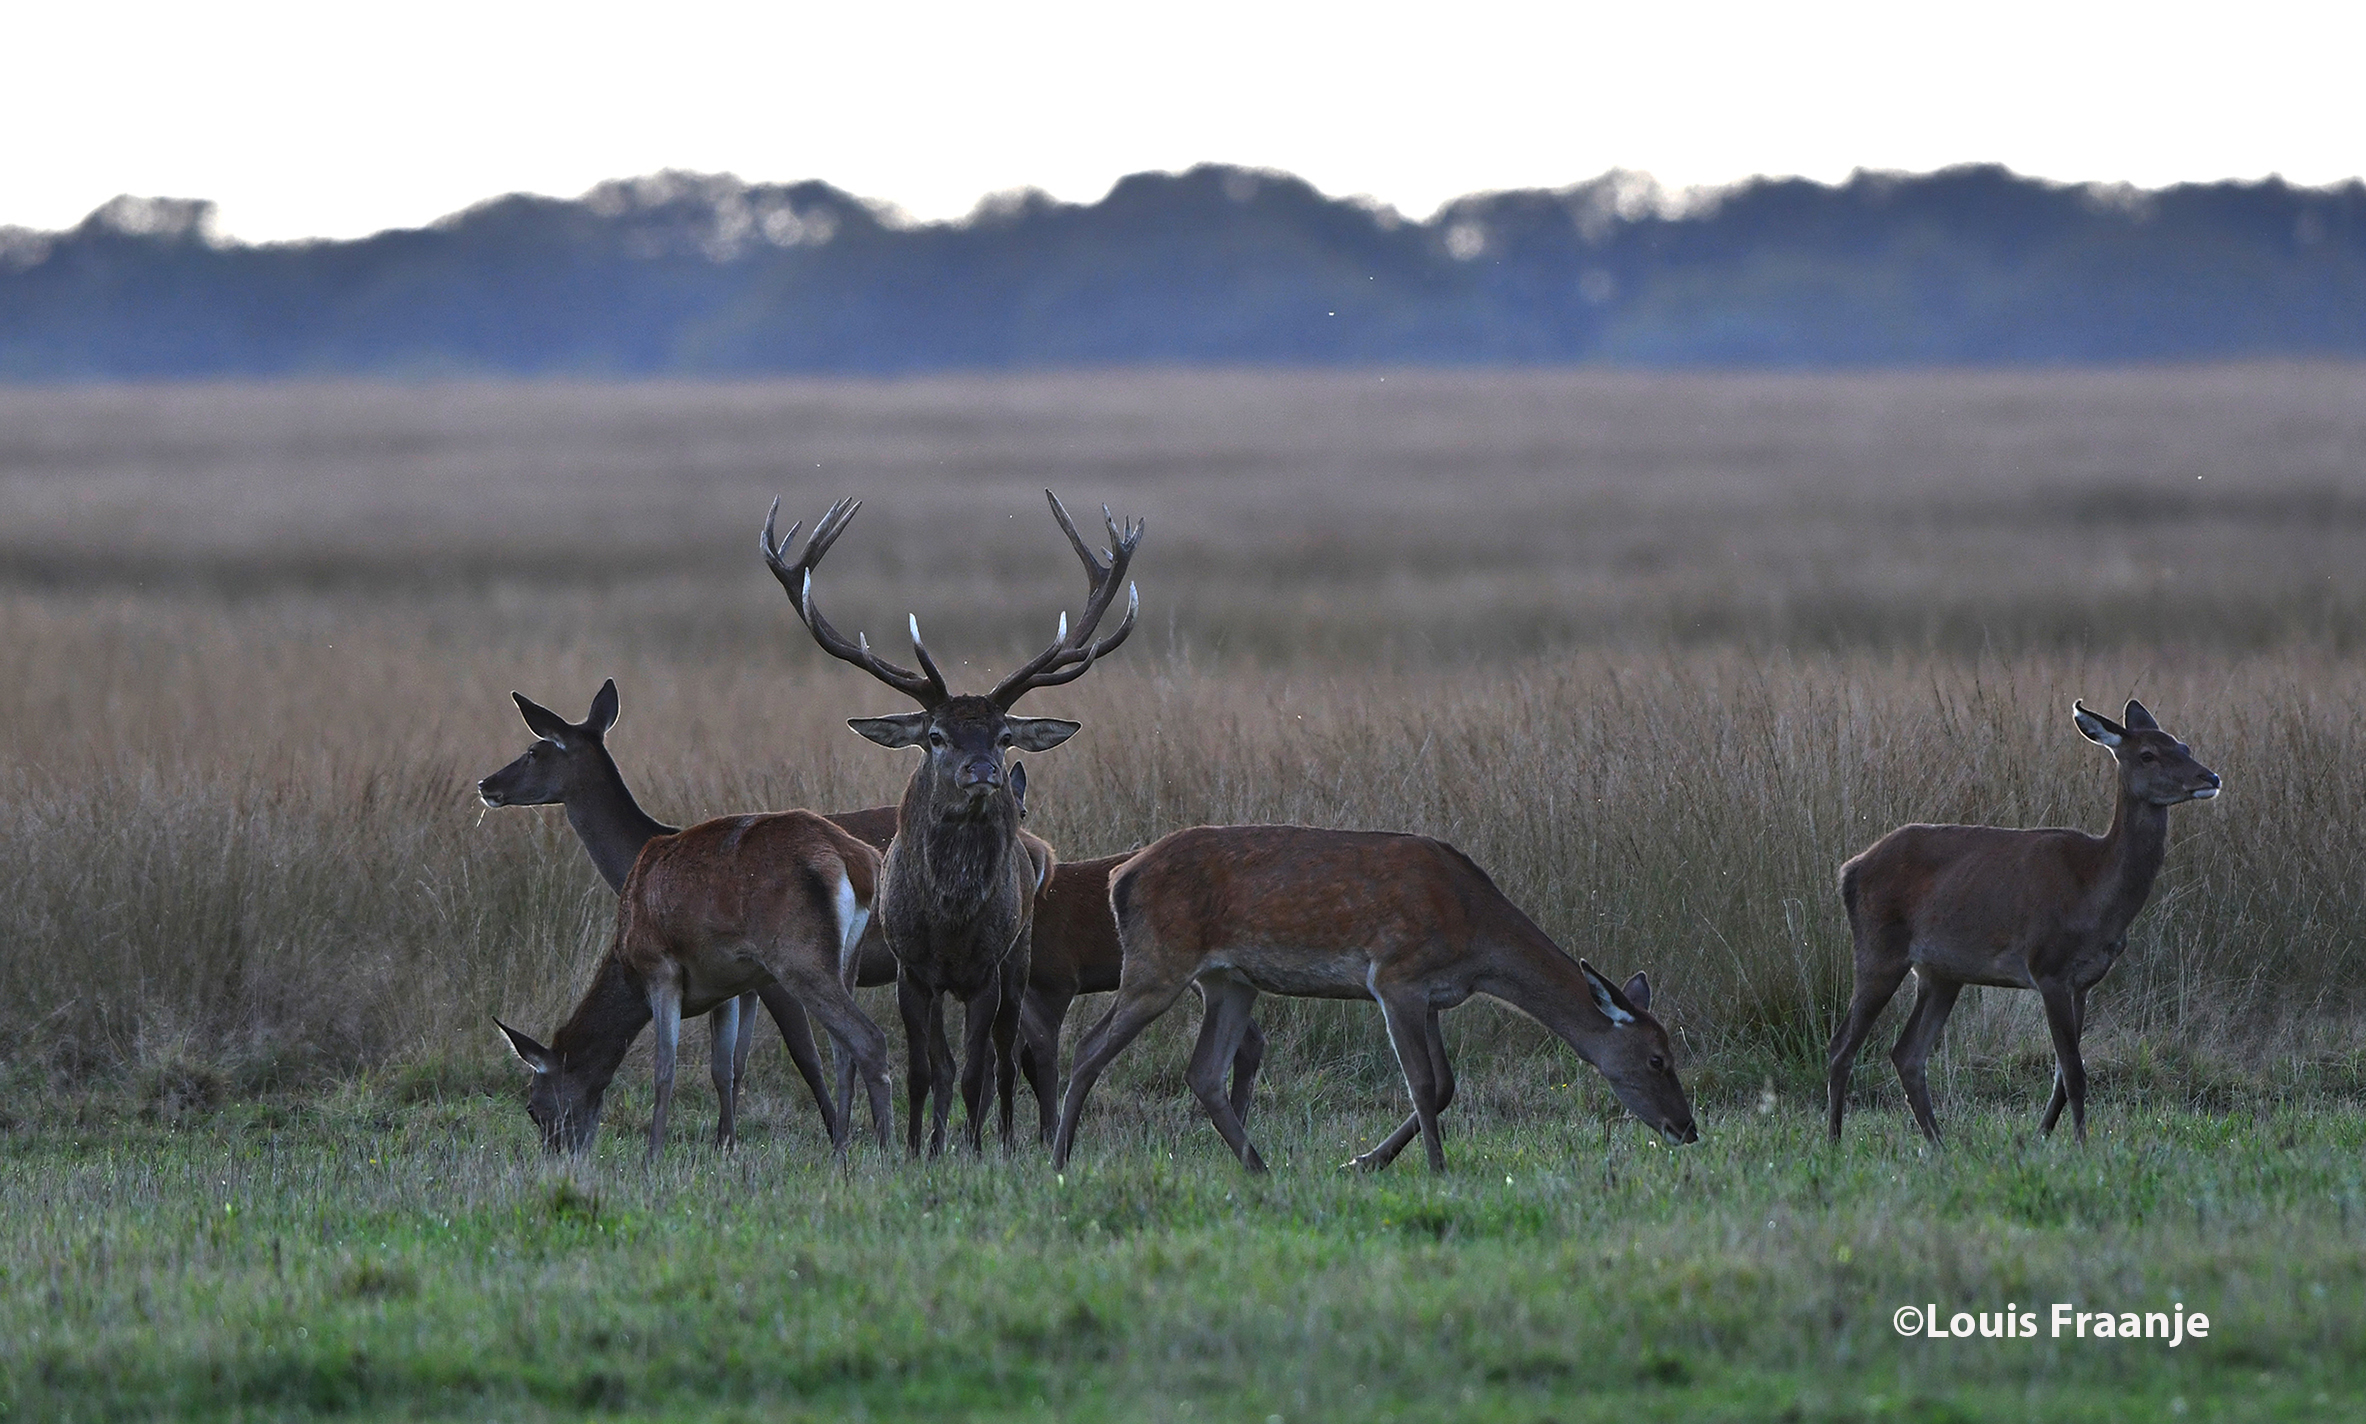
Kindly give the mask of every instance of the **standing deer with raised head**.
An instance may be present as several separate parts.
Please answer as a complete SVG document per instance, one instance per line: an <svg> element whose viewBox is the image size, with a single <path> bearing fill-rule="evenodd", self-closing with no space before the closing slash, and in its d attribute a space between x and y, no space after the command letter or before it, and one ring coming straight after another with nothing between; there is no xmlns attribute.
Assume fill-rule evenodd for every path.
<svg viewBox="0 0 2366 1424"><path fill-rule="evenodd" d="M1237 1051L1257 993L1377 1001L1413 1101L1413 1113L1387 1139L1349 1165L1375 1170L1389 1165L1418 1132L1433 1170L1445 1167L1438 1118L1456 1093L1438 1016L1476 993L1502 1000L1545 1025L1603 1074L1627 1109L1671 1139L1691 1143L1698 1135L1666 1032L1650 1014L1651 986L1640 972L1621 988L1561 950L1459 849L1423 836L1272 825L1192 828L1169 834L1126 862L1111 879L1111 900L1124 956L1116 1002L1084 1038L1071 1074L1054 1148L1054 1165L1065 1166L1090 1087L1121 1050L1196 983L1205 1011L1186 1079L1228 1145L1252 1173L1266 1170L1223 1089L1223 1069Z"/></svg>
<svg viewBox="0 0 2366 1424"><path fill-rule="evenodd" d="M643 847L654 837L675 835L680 831L643 811L604 744L619 715L619 696L612 678L601 686L583 723L572 723L514 690L511 695L536 742L512 762L478 782L478 795L487 807L560 805L601 877L619 894ZM761 995L751 993L714 1008L708 1015L711 1037L711 1076L719 1103L717 1144L729 1147L736 1139L736 1107L754 1037L754 1012ZM828 1092L806 1014L792 999L777 999L771 1010L793 1062L812 1092L833 1142L839 1137L837 1112L852 1108L843 1088L835 1104Z"/></svg>
<svg viewBox="0 0 2366 1424"><path fill-rule="evenodd" d="M2085 1074L2079 1046L2087 995L2124 952L2128 927L2143 906L2165 855L2169 807L2218 795L2222 782L2136 700L2128 701L2120 724L2073 701L2077 731L2113 755L2120 786L2111 827L2101 838L2075 829L1912 824L1895 829L1843 865L1839 883L1854 945L1854 989L1848 1013L1831 1042L1829 1062L1829 1133L1838 1141L1854 1059L1877 1017L1911 971L1919 983L1915 1004L1891 1055L1917 1123L1930 1142L1940 1142L1924 1069L1965 984L2037 990L2042 998L2058 1061L2053 1092L2040 1128L2050 1134L2067 1102L2078 1141L2084 1143Z"/></svg>
<svg viewBox="0 0 2366 1424"><path fill-rule="evenodd" d="M898 808L897 831L882 868L878 915L898 968L898 998L909 1041L909 1150L920 1153L923 1099L935 1101L929 1151L941 1151L950 1105L952 1059L943 1024L943 995L961 999L967 1015L961 1085L970 1147L981 1151L987 1056L993 1050L1000 1066L1005 1142L1011 1134L1010 1068L1028 973L1028 935L1036 896L1049 874L1048 847L1019 831L1019 803L1005 757L1014 750L1045 752L1069 739L1081 724L1061 719L1014 716L1012 708L1028 692L1073 681L1125 640L1138 620L1138 596L1129 583L1127 613L1114 633L1095 642L1094 634L1124 577L1142 532L1138 520L1122 531L1105 511L1112 545L1102 560L1085 544L1055 497L1050 508L1089 575L1088 600L1073 630L1064 612L1054 641L983 696L951 694L911 619L910 630L917 672L886 662L871 651L865 637L847 641L821 614L813 592L813 571L860 507L844 499L827 511L795 562L786 555L797 528L776 539L769 514L762 541L766 559L819 647L918 702L919 712L849 721L855 731L882 746L924 750Z"/></svg>
<svg viewBox="0 0 2366 1424"><path fill-rule="evenodd" d="M869 846L815 813L791 811L717 818L647 842L620 893L615 935L584 997L546 1047L496 1019L515 1052L535 1073L528 1109L550 1150L583 1150L596 1132L604 1091L640 1029L655 1022L656 1088L648 1149L654 1158L663 1146L671 1103L680 1020L754 992L781 1016L790 998L808 1008L858 1064L871 1100L873 1125L882 1148L886 1145L889 1113L885 1038L839 982L839 963L864 932L875 896L879 856ZM833 1145L843 1151L854 1114L850 1102L833 1123Z"/></svg>

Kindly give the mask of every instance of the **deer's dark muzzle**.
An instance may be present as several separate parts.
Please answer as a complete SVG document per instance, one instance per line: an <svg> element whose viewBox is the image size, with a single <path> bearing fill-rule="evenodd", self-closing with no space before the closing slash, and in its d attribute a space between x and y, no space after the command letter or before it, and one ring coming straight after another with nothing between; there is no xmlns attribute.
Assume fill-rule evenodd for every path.
<svg viewBox="0 0 2366 1424"><path fill-rule="evenodd" d="M957 771L954 779L956 787L964 791L991 791L999 788L1003 783L1003 774L1001 768L990 761L981 759L966 764Z"/></svg>

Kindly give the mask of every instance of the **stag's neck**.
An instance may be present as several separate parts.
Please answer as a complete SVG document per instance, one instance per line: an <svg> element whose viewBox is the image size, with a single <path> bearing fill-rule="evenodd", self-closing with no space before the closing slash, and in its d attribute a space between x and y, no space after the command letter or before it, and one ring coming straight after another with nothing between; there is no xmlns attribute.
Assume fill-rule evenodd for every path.
<svg viewBox="0 0 2366 1424"><path fill-rule="evenodd" d="M2099 880L2095 892L2099 917L2115 935L2125 929L2146 902L2156 876L2166 857L2168 808L2135 798L2123 787L2118 798L2111 827L2104 838Z"/></svg>
<svg viewBox="0 0 2366 1424"><path fill-rule="evenodd" d="M916 774L899 809L898 838L908 848L900 854L916 854L938 905L949 914L962 906L981 904L995 895L1006 880L1011 857L1023 854L1018 837L1019 818L1016 804L1007 791L998 791L974 807L964 798L936 798L930 781Z"/></svg>
<svg viewBox="0 0 2366 1424"><path fill-rule="evenodd" d="M566 814L596 868L614 891L620 892L642 848L652 837L676 833L678 828L657 820L641 808L612 760L602 751L601 761L605 774L570 796L565 805Z"/></svg>
<svg viewBox="0 0 2366 1424"><path fill-rule="evenodd" d="M569 1019L555 1033L551 1047L560 1059L561 1071L587 1079L594 1092L605 1089L636 1037L653 1017L644 986L613 951L602 958L593 981Z"/></svg>
<svg viewBox="0 0 2366 1424"><path fill-rule="evenodd" d="M1594 1006L1591 990L1576 962L1520 911L1507 905L1512 917L1488 936L1485 968L1473 987L1517 1008L1548 1028L1590 1064L1596 1061L1595 1044L1616 1026Z"/></svg>

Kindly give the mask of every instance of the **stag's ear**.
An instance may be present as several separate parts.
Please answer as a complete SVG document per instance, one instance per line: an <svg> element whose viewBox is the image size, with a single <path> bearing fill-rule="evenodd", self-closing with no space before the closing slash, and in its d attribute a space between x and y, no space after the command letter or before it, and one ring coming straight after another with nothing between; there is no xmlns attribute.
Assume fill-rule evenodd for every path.
<svg viewBox="0 0 2366 1424"><path fill-rule="evenodd" d="M1622 993L1581 958L1579 966L1591 993L1595 1007L1616 1026L1630 1026L1638 1020L1638 1010Z"/></svg>
<svg viewBox="0 0 2366 1424"><path fill-rule="evenodd" d="M927 733L928 713L913 712L884 717L850 719L848 725L864 737L887 748L901 748L917 745Z"/></svg>
<svg viewBox="0 0 2366 1424"><path fill-rule="evenodd" d="M1046 718L1008 717L1006 721L1013 738L1013 747L1032 753L1045 752L1061 744L1080 729L1081 723L1062 719Z"/></svg>
<svg viewBox="0 0 2366 1424"><path fill-rule="evenodd" d="M1021 820L1026 817L1026 806L1025 802L1027 779L1023 766L1014 760L1010 765L1008 777L1008 784Z"/></svg>
<svg viewBox="0 0 2366 1424"><path fill-rule="evenodd" d="M538 737L565 748L567 735L574 731L574 727L558 714L534 702L520 693L513 691L512 696L526 725Z"/></svg>
<svg viewBox="0 0 2366 1424"><path fill-rule="evenodd" d="M2126 729L2100 714L2084 708L2083 703L2074 699L2073 717L2077 728L2087 739L2107 748L2119 746L2126 734Z"/></svg>
<svg viewBox="0 0 2366 1424"><path fill-rule="evenodd" d="M605 681L593 700L582 729L596 737L603 737L614 726L619 714L619 699L615 681L611 678Z"/></svg>
<svg viewBox="0 0 2366 1424"><path fill-rule="evenodd" d="M512 1051L536 1074L547 1074L555 1065L554 1055L535 1040L503 1023L496 1017L494 1021L507 1040Z"/></svg>
<svg viewBox="0 0 2366 1424"><path fill-rule="evenodd" d="M1641 1012L1649 1012L1651 1000L1651 986L1644 972L1638 971L1625 984L1622 991L1624 996L1635 1009Z"/></svg>
<svg viewBox="0 0 2366 1424"><path fill-rule="evenodd" d="M2159 730L2159 723L2140 702L2131 699L2127 702L2124 712L2124 723L2126 728L2132 730Z"/></svg>

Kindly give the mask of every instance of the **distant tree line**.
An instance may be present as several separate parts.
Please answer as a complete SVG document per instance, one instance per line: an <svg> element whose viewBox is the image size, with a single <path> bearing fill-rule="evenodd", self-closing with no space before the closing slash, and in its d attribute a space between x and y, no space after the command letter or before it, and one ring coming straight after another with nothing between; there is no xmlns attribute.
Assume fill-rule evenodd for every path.
<svg viewBox="0 0 2366 1424"><path fill-rule="evenodd" d="M66 233L0 227L0 380L319 374L892 372L1159 364L1567 364L1782 367L2083 363L2366 354L2366 185L2303 189L2274 180L2147 189L2041 183L1993 166L1855 177L1840 185L1761 179L1707 194L1670 195L1637 175L1614 173L1566 189L1473 195L1420 223L1281 174L1213 166L1126 178L1097 204L1069 205L1032 193L990 200L961 222L912 225L819 181L777 186L674 173L604 185L578 200L500 197L429 226L356 240L254 245L212 240L207 203L121 197Z"/></svg>

